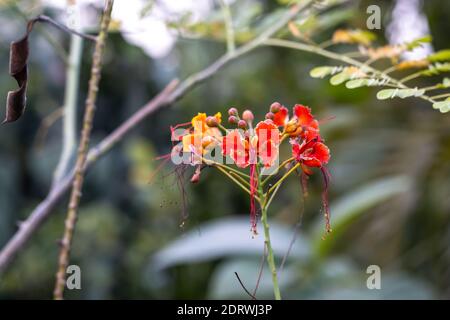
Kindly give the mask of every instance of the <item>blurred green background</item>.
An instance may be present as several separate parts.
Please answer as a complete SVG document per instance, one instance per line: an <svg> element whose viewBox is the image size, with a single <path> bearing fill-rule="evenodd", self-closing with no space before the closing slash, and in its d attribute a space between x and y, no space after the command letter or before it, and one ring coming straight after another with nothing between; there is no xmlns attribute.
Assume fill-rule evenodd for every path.
<svg viewBox="0 0 450 320"><path fill-rule="evenodd" d="M237 272L251 292L257 280L263 250L262 235L253 239L249 231L249 198L216 171L204 170L199 185L186 184L188 217L182 227L182 199L170 164L148 183L159 163L155 158L170 151L170 125L189 121L196 112L225 113L230 106L254 109L257 118L263 118L273 100L290 107L295 103L309 104L318 118L336 117L322 125L323 135L332 152L330 198L333 232L326 240L321 240L324 224L320 211L322 183L319 173L310 178L310 191L303 208L299 178L290 177L271 207L270 216L277 262L281 261L295 232L297 238L280 276L283 296L290 299L417 299L450 298L450 117L433 110L429 104L419 99L377 101L375 89L365 88L350 91L343 86L333 87L326 80L309 78L309 70L318 65L335 64L321 57L281 48L261 48L235 61L173 105L156 112L89 170L84 188L79 219L74 239L71 263L79 265L82 271L82 290L66 290L66 297L83 299L248 298L233 274ZM65 67L44 33L67 49L70 37L48 26L40 26L31 36L28 102L26 113L18 122L0 126L0 248L15 233L17 221L25 219L48 192L61 147L61 119L42 133L43 119L63 104ZM92 143L98 142L154 95L173 77L183 78L207 66L225 51L225 43L208 39L179 39L170 53L162 58L152 59L140 48L127 43L120 33L113 33L108 40ZM57 241L62 235L67 201L67 196L0 280L0 299L51 298L57 263ZM0 72L0 97L17 86L8 73L9 42L22 36L25 24L22 16L8 5L1 5ZM423 13L427 15L435 50L450 47L450 2L434 0L424 2ZM345 8L351 12L346 22L320 31L317 39L328 39L336 27L365 27L367 1L351 1ZM84 44L78 114L81 119L90 65L91 44ZM382 274L382 290L368 290L366 268L372 264L380 266ZM21 1L30 16L43 12L54 16L57 12L37 2ZM256 297L272 298L270 276L264 272ZM383 29L377 33L382 39L394 1L377 1L383 9ZM270 1L255 1L261 10L256 20L283 5ZM249 1L238 1L232 5L233 12L248 10ZM302 214L302 224L296 227Z"/></svg>

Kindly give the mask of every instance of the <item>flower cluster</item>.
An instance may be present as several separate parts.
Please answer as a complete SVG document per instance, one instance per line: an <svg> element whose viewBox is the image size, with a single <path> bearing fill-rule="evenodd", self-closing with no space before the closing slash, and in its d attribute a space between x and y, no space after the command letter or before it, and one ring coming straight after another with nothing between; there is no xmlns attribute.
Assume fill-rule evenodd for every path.
<svg viewBox="0 0 450 320"><path fill-rule="evenodd" d="M262 175L268 175L277 173L279 169L289 169L287 175L296 171L301 174L303 183L313 173L312 168L320 168L324 178L325 184L323 195L323 204L327 231L330 231L327 191L329 176L326 166L330 158L329 148L325 145L320 133L318 120L314 118L309 107L297 104L293 107L291 116L288 109L276 101L270 107L270 111L265 115L265 120L254 123L254 116L251 110L246 110L240 114L235 107L228 109L228 122L233 128L227 129L223 126L221 112L209 117L204 113L199 113L189 122L172 127L172 140L177 142L172 151L172 161L177 164L188 164L197 167L191 181L198 182L202 168L208 166L217 168L239 185L250 194L250 201L252 230L256 233L256 199L263 205L261 198L268 198L276 192L273 186L280 184L286 178L286 174L269 188L264 188L265 183L270 177L262 180ZM280 164L279 153L279 147L283 141L289 141L293 155ZM234 170L229 164L233 164L238 167ZM249 173L244 172L248 167Z"/></svg>

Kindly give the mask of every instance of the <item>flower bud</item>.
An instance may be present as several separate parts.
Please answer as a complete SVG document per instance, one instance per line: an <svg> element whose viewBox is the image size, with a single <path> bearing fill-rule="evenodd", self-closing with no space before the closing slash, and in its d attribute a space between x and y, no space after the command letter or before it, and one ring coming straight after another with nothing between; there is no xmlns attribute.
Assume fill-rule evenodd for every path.
<svg viewBox="0 0 450 320"><path fill-rule="evenodd" d="M270 112L269 112L265 115L265 119L270 119L271 121L274 117L274 113Z"/></svg>
<svg viewBox="0 0 450 320"><path fill-rule="evenodd" d="M191 183L195 183L194 184L199 182L200 178L201 171L201 167L199 164L196 169L192 177L191 178Z"/></svg>
<svg viewBox="0 0 450 320"><path fill-rule="evenodd" d="M252 112L249 110L245 110L242 115L242 119L247 122L252 122L254 120L254 116Z"/></svg>
<svg viewBox="0 0 450 320"><path fill-rule="evenodd" d="M233 107L229 109L228 112L229 116L237 116L238 114L238 110L234 107Z"/></svg>
<svg viewBox="0 0 450 320"><path fill-rule="evenodd" d="M274 102L270 107L270 112L275 113L279 112L280 108L281 108L281 104L278 102Z"/></svg>
<svg viewBox="0 0 450 320"><path fill-rule="evenodd" d="M238 120L239 121L237 117L235 116L230 116L228 119L228 121L229 123L234 125L238 124Z"/></svg>
<svg viewBox="0 0 450 320"><path fill-rule="evenodd" d="M238 123L238 127L241 129L246 129L247 127L247 122L244 120L239 120Z"/></svg>
<svg viewBox="0 0 450 320"><path fill-rule="evenodd" d="M219 123L216 117L212 116L208 116L205 121L208 127L216 127L220 124Z"/></svg>

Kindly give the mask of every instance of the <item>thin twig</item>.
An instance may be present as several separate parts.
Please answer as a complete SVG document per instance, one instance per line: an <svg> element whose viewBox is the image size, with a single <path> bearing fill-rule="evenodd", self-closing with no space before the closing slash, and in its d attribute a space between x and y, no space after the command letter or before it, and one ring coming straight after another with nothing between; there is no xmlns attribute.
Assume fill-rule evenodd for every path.
<svg viewBox="0 0 450 320"><path fill-rule="evenodd" d="M71 244L75 227L82 188L84 180L85 166L87 158L91 131L96 108L96 102L99 82L101 77L101 69L102 61L111 15L114 0L107 0L106 2L99 33L93 55L93 59L89 84L82 130L75 169L75 177L69 202L64 234L61 245L58 262L58 268L54 292L54 299L59 300L63 299L63 294L65 286L66 273L66 269L69 263Z"/></svg>
<svg viewBox="0 0 450 320"><path fill-rule="evenodd" d="M60 107L44 117L37 131L34 141L34 147L39 150L42 146L49 130L52 125L60 118L62 117L64 113L64 108Z"/></svg>
<svg viewBox="0 0 450 320"><path fill-rule="evenodd" d="M305 194L303 189L302 194L303 194L302 199L302 204L300 210L300 215L299 219L294 228L292 237L287 250L283 258L279 268L278 275L281 279L281 275L288 257L289 257L291 251L296 240L298 235L298 231L302 225L305 208Z"/></svg>
<svg viewBox="0 0 450 320"><path fill-rule="evenodd" d="M97 36L93 36L88 34L85 34L73 29L69 28L64 25L59 23L51 18L45 15L40 15L33 19L33 20L37 22L44 22L48 23L61 30L62 31L72 34L74 34L82 38L87 40L96 42L97 40Z"/></svg>
<svg viewBox="0 0 450 320"><path fill-rule="evenodd" d="M237 272L234 272L235 275L238 281L243 289L253 300L257 300L255 296L250 293L241 280Z"/></svg>
<svg viewBox="0 0 450 320"><path fill-rule="evenodd" d="M261 281L264 268L266 258L267 254L267 248L265 242L264 245L263 255L261 259L260 268L258 274L258 276L254 291L253 292L253 296L256 297L256 294L259 287L260 281Z"/></svg>

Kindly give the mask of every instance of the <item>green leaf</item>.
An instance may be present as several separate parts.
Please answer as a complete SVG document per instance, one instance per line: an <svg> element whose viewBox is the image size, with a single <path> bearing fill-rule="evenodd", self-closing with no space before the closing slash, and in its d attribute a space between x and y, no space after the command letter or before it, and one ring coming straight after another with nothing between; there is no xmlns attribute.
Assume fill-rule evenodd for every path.
<svg viewBox="0 0 450 320"><path fill-rule="evenodd" d="M422 95L426 92L422 89L414 88L410 88L406 89L384 89L378 92L376 97L380 100L384 100L392 98L398 97L403 99L409 97L417 97Z"/></svg>
<svg viewBox="0 0 450 320"><path fill-rule="evenodd" d="M431 35L427 35L427 36L422 37L406 43L407 50L411 50L421 46L424 43L429 43L432 41L432 37Z"/></svg>
<svg viewBox="0 0 450 320"><path fill-rule="evenodd" d="M345 68L341 66L318 66L320 67L313 68L310 72L310 76L314 78L323 78L329 75L332 75L343 70Z"/></svg>
<svg viewBox="0 0 450 320"><path fill-rule="evenodd" d="M445 49L447 50L442 50L428 56L427 59L431 62L435 62L450 61L450 49Z"/></svg>
<svg viewBox="0 0 450 320"><path fill-rule="evenodd" d="M391 98L393 98L395 90L398 90L396 89L383 89L377 93L377 99L381 100L385 100Z"/></svg>
<svg viewBox="0 0 450 320"><path fill-rule="evenodd" d="M424 94L426 92L422 89L414 88L410 89L402 89L398 90L396 96L403 99L409 97L418 97Z"/></svg>
<svg viewBox="0 0 450 320"><path fill-rule="evenodd" d="M449 72L450 72L450 63L436 63L436 64L429 66L427 70L422 71L420 74L426 76L430 76L439 75L440 73Z"/></svg>
<svg viewBox="0 0 450 320"><path fill-rule="evenodd" d="M357 79L351 80L347 82L345 84L348 89L361 88L359 87L369 86L367 87L376 86L384 86L387 81L387 80L372 78L368 78L370 79Z"/></svg>
<svg viewBox="0 0 450 320"><path fill-rule="evenodd" d="M350 79L350 77L352 76L345 72L341 72L335 75L330 79L330 83L333 85L337 85L341 84L346 81Z"/></svg>
<svg viewBox="0 0 450 320"><path fill-rule="evenodd" d="M450 111L450 100L448 99L447 99L444 101L435 102L433 105L434 110L435 109L438 109L441 113L445 113Z"/></svg>
<svg viewBox="0 0 450 320"><path fill-rule="evenodd" d="M450 87L450 78L444 78L442 84L443 88L446 88Z"/></svg>
<svg viewBox="0 0 450 320"><path fill-rule="evenodd" d="M345 86L349 89L359 88L361 87L368 86L368 79L353 79L355 80L351 80L347 82L346 82Z"/></svg>

